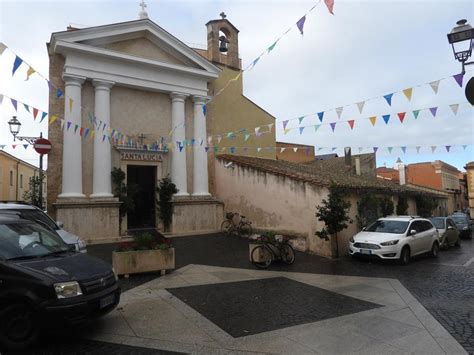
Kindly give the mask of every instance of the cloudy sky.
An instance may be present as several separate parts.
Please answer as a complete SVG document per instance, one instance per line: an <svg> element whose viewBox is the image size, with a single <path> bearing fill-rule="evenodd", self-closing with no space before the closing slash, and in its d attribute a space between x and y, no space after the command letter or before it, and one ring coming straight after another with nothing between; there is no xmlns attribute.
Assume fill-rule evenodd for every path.
<svg viewBox="0 0 474 355"><path fill-rule="evenodd" d="M322 3L308 15L302 37L294 26L269 55L264 56L255 67L244 75L245 94L276 117L277 138L282 141L310 144L328 149L318 150L319 154L330 153L333 146L340 155L344 146L352 146L353 153L371 151L377 146L377 164L391 166L399 156L406 163L441 159L462 169L466 162L474 159L474 111L465 99L464 92L450 76L460 72L460 64L454 60L446 35L461 17L474 23L474 6L472 1L383 1L335 1L333 17ZM224 10L230 21L240 30L239 39L240 55L245 66L251 62L318 1L166 1L147 0L149 17L159 25L189 45L201 47L206 43L206 22L217 17ZM91 1L0 1L0 40L41 73L48 75L48 60L46 45L52 32L64 30L68 26L85 27L137 19L139 0ZM0 92L47 111L48 105L48 90L46 82L35 74L26 82L26 67L22 67L11 77L13 54L7 49L0 58ZM310 114L302 122L302 127L319 123L315 113L325 111L323 123L337 122L334 134L328 124L321 126L316 133L310 126L301 133L296 129L284 134L282 121ZM32 115L20 107L17 115L23 124L21 135L36 135L47 132L47 124L33 121ZM16 113L6 98L0 109L0 144L13 144L6 122ZM4 149L36 165L38 155L30 148L17 147L14 151L11 146ZM416 121L411 110L438 107L436 118L427 110L421 111ZM407 100L400 91L414 86L411 102ZM427 83L442 78L437 95ZM366 103L361 115L355 103L370 98L376 98ZM381 96L394 92L391 107ZM448 105L461 103L456 117ZM403 125L396 116L397 112L407 112ZM333 108L344 106L340 120ZM288 127L298 127L298 119L288 122ZM378 116L374 128L367 117ZM387 126L381 115L392 114ZM463 85L473 76L474 71L466 74ZM353 131L345 121L355 119ZM446 145L453 146L450 153L446 153ZM406 154L401 151L401 146L407 146ZM437 146L433 154L430 146Z"/></svg>

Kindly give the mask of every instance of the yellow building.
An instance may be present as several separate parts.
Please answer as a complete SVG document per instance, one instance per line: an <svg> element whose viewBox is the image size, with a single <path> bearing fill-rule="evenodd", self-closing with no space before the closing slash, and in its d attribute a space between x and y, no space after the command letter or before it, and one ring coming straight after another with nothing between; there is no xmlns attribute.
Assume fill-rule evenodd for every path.
<svg viewBox="0 0 474 355"><path fill-rule="evenodd" d="M39 174L39 168L13 156L13 155L0 150L0 201L23 201L24 193L29 190L29 182L30 178ZM43 187L43 196L46 196L46 178Z"/></svg>

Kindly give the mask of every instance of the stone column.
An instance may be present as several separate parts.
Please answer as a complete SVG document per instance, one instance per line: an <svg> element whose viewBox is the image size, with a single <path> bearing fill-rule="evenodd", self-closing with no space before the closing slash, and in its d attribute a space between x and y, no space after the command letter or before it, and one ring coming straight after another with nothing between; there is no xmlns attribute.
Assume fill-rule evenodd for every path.
<svg viewBox="0 0 474 355"><path fill-rule="evenodd" d="M175 196L188 196L187 187L187 177L186 154L185 146L181 151L175 142L180 142L184 147L185 133L185 101L186 95L179 93L170 93L172 106L171 108L172 132L172 143L174 147L172 151L171 172L171 179L179 191Z"/></svg>
<svg viewBox="0 0 474 355"><path fill-rule="evenodd" d="M112 167L111 158L111 147L108 141L102 141L102 134L96 134L94 137L93 173L93 192L91 196L93 198L102 198L113 197L111 185L111 171ZM95 88L95 116L97 119L97 126L101 120L102 122L101 127L105 124L108 129L110 126L110 90L114 83L100 80L93 80L93 84ZM100 127L96 126L96 127L100 132Z"/></svg>
<svg viewBox="0 0 474 355"><path fill-rule="evenodd" d="M65 103L64 105L65 109L64 117L66 124L71 121L70 129L65 128L63 135L62 181L62 193L57 197L62 198L69 198L86 197L82 192L82 155L81 136L75 130L75 125L81 126L81 94L82 84L86 78L66 75L63 78L65 82L65 93L64 97ZM70 105L70 99L72 99L72 105Z"/></svg>
<svg viewBox="0 0 474 355"><path fill-rule="evenodd" d="M207 143L206 118L203 111L203 107L205 103L205 98L196 96L194 98L194 121L193 123L194 129L193 133L196 141L193 153L193 196L210 196L208 184L208 172L207 153L205 150L205 146ZM200 143L202 139L204 142L201 147Z"/></svg>

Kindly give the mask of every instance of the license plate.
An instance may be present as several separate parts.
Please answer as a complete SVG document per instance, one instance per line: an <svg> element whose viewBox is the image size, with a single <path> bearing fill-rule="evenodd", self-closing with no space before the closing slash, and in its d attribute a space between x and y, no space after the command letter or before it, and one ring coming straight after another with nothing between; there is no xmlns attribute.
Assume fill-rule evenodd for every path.
<svg viewBox="0 0 474 355"><path fill-rule="evenodd" d="M360 253L362 254L371 255L372 253L373 252L369 249L360 249Z"/></svg>
<svg viewBox="0 0 474 355"><path fill-rule="evenodd" d="M100 307L101 309L106 307L114 303L115 301L115 295L110 295L106 297L101 299L100 302Z"/></svg>

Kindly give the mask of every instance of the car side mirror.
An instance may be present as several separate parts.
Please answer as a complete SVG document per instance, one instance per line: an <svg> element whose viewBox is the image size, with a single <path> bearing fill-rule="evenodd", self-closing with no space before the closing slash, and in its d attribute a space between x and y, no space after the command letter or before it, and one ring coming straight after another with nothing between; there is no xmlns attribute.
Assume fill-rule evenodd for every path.
<svg viewBox="0 0 474 355"><path fill-rule="evenodd" d="M365 231L367 228L367 226L363 226L362 231Z"/></svg>
<svg viewBox="0 0 474 355"><path fill-rule="evenodd" d="M56 225L57 224L59 228L63 228L64 227L64 223L59 221L56 221Z"/></svg>
<svg viewBox="0 0 474 355"><path fill-rule="evenodd" d="M452 226L448 226L447 229L448 230L453 230L454 228Z"/></svg>
<svg viewBox="0 0 474 355"><path fill-rule="evenodd" d="M418 232L414 229L410 230L408 235L411 236L418 234L416 233Z"/></svg>

